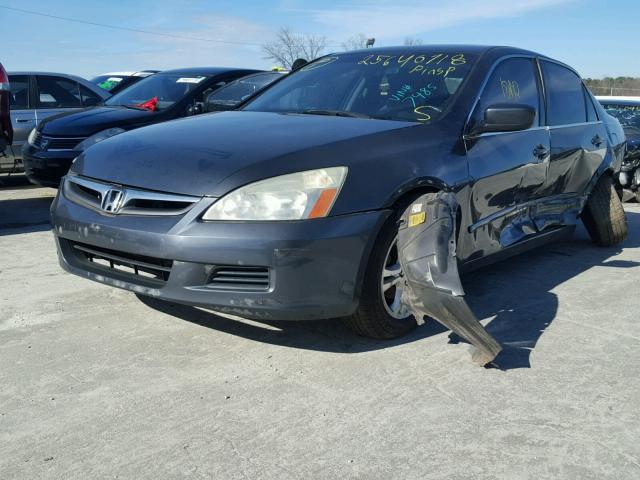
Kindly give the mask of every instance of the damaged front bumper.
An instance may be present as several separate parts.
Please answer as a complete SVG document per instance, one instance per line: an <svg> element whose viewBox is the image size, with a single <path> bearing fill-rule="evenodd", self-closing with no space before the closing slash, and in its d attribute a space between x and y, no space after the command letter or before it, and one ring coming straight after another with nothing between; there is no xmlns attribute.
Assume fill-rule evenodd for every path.
<svg viewBox="0 0 640 480"><path fill-rule="evenodd" d="M389 211L378 211L318 219L311 221L273 222L206 222L198 220L215 199L205 197L186 214L171 216L105 215L69 200L61 188L52 206L52 222L61 266L67 271L92 280L147 296L174 302L204 307L257 320L307 320L349 316L358 306L360 283L374 239L388 216Z"/></svg>
<svg viewBox="0 0 640 480"><path fill-rule="evenodd" d="M440 192L436 194L427 194L414 201L402 215L399 228L398 241L398 252L404 275L405 286L402 300L420 323L425 315L434 318L457 335L471 343L475 348L473 360L482 365L490 364L502 349L501 345L484 329L463 298L464 292L459 276L456 252L456 223L458 204L453 193Z"/></svg>

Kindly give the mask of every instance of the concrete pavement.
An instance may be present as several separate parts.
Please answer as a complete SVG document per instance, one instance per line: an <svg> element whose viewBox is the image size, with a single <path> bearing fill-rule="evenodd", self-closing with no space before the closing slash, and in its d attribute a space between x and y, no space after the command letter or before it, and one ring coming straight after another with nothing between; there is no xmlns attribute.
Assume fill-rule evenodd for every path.
<svg viewBox="0 0 640 480"><path fill-rule="evenodd" d="M464 281L471 307L493 335L513 348L503 371L482 369L471 362L467 345L448 343L448 334L435 323L428 323L406 338L390 342L376 342L354 336L337 320L300 323L263 323L226 318L206 310L137 299L136 295L71 276L59 269L52 237L45 220L54 190L26 187L18 177L4 186L0 190L0 479L207 478L219 479L428 479L640 479L640 294L640 206L627 204L631 235L621 248L602 249L592 245L581 227L574 238L470 274Z"/></svg>

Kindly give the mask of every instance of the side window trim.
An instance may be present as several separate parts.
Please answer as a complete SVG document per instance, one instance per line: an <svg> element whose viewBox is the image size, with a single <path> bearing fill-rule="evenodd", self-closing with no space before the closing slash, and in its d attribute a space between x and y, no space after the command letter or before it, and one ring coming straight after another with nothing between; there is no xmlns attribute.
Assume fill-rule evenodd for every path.
<svg viewBox="0 0 640 480"><path fill-rule="evenodd" d="M472 117L487 87L489 81L494 72L502 63L511 59L528 59L535 63L534 68L539 70L536 76L536 80L538 88L539 108L538 125L530 127L527 131L536 129L545 128L542 122L542 109L544 112L546 121L546 103L544 110L540 104L545 101L543 97L541 88L543 88L542 73L538 62L538 58L533 55L521 54L512 54L501 57L494 62L484 78L478 93L468 114L463 130L463 137L467 136L472 124ZM505 133L514 133L512 132L494 132L492 133L486 133L481 135L493 135Z"/></svg>
<svg viewBox="0 0 640 480"><path fill-rule="evenodd" d="M544 81L544 76L542 70L542 66L540 57L536 57L535 62L540 92L540 96L543 110L540 116L540 126L548 127L549 124L548 119L548 97L546 89L546 85Z"/></svg>
<svg viewBox="0 0 640 480"><path fill-rule="evenodd" d="M583 83L583 89L585 98L585 102L587 104L587 121L590 123L594 123L589 121L589 111L588 105L592 105L591 106L596 118L595 123L601 122L602 120L596 107L594 103L595 100L589 90L587 86Z"/></svg>

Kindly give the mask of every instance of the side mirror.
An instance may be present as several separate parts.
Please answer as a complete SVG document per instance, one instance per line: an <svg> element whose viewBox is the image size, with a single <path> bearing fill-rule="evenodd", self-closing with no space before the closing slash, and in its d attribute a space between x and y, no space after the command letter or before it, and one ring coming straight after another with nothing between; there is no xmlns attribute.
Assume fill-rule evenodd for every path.
<svg viewBox="0 0 640 480"><path fill-rule="evenodd" d="M484 119L471 129L471 135L477 135L488 132L508 132L525 130L531 127L535 119L536 113L535 109L527 105L513 104L497 104L488 106L484 112Z"/></svg>
<svg viewBox="0 0 640 480"><path fill-rule="evenodd" d="M200 102L196 102L192 104L187 106L186 112L186 116L190 116L197 115L204 113L204 105Z"/></svg>

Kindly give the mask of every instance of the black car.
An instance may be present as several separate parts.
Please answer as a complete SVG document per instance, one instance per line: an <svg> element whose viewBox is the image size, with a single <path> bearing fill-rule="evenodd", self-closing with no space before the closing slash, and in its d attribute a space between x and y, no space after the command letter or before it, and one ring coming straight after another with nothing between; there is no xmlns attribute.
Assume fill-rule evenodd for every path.
<svg viewBox="0 0 640 480"><path fill-rule="evenodd" d="M102 106L82 110L50 117L41 122L32 132L22 151L25 172L30 181L40 185L57 187L61 179L67 172L74 158L85 149L110 137L132 129L204 112L204 102L208 95L227 83L258 71L248 69L207 67L172 70L152 75L107 99Z"/></svg>
<svg viewBox="0 0 640 480"><path fill-rule="evenodd" d="M625 158L620 172L616 179L621 192L621 198L625 201L634 199L640 203L640 97L597 97L600 102L608 114L616 118L621 124L627 139L627 148Z"/></svg>
<svg viewBox="0 0 640 480"><path fill-rule="evenodd" d="M52 219L62 267L77 275L155 298L203 306L249 318L297 320L342 317L359 333L380 339L401 335L417 325L406 297L404 275L397 250L398 227L431 224L431 210L413 202L427 193L443 194L454 226L438 235L423 282L451 295L461 295L457 271L445 268L450 257L465 270L571 234L581 217L596 244L613 245L626 238L626 217L610 181L620 168L625 143L619 122L607 115L572 68L542 55L516 48L438 45L374 49L327 55L282 78L236 110L156 125L107 140L78 156L52 207ZM399 222L407 206L410 210L407 222Z"/></svg>

